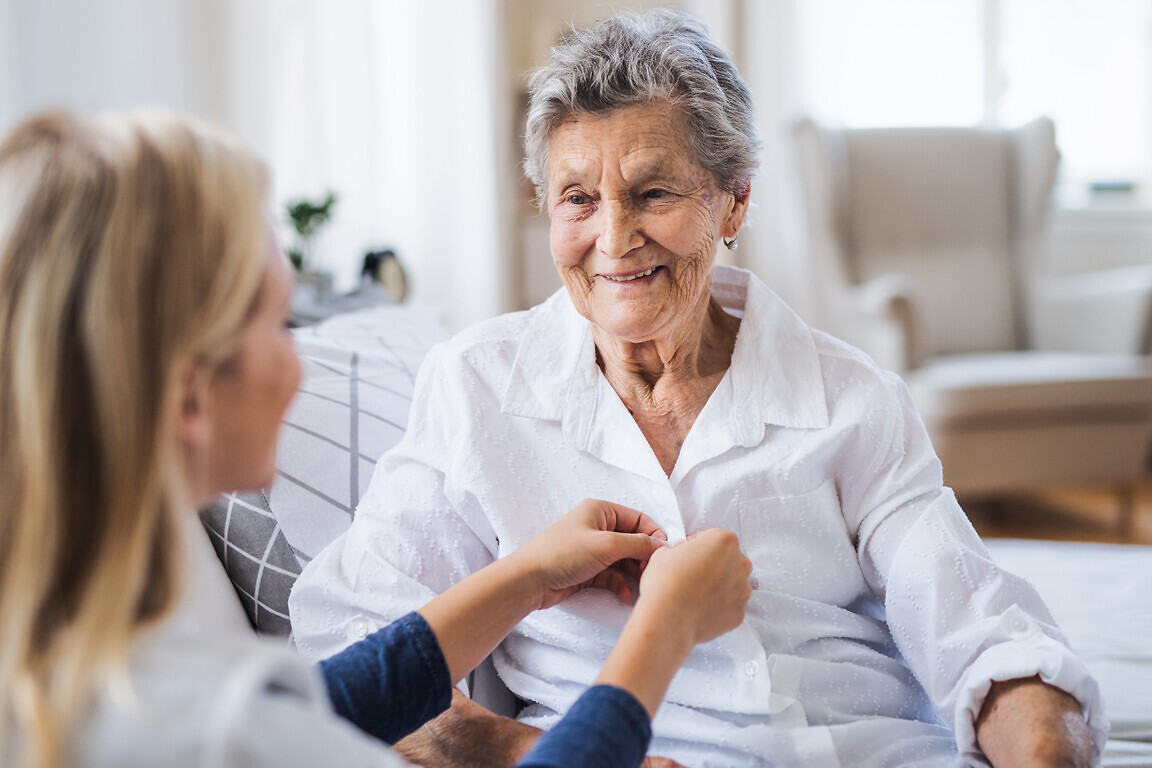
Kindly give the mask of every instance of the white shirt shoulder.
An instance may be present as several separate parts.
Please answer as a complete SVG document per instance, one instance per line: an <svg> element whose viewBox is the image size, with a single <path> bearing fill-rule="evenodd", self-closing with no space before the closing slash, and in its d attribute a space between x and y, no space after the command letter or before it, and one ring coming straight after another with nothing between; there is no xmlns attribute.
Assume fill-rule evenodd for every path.
<svg viewBox="0 0 1152 768"><path fill-rule="evenodd" d="M237 608L235 597L193 515L183 537L186 549L184 582L189 587L171 614L159 624L142 632L130 649L124 664L101 681L87 716L73 729L68 764L85 768L127 768L162 765L172 768L237 768L327 766L403 766L407 764L382 743L366 735L333 713L319 672L282 642L255 637Z"/></svg>
<svg viewBox="0 0 1152 768"><path fill-rule="evenodd" d="M287 649L250 637L189 636L163 625L139 640L131 652L127 674L100 687L95 705L73 741L73 765L97 768L163 765L208 767L405 765L403 760L338 717L330 710L319 674Z"/></svg>

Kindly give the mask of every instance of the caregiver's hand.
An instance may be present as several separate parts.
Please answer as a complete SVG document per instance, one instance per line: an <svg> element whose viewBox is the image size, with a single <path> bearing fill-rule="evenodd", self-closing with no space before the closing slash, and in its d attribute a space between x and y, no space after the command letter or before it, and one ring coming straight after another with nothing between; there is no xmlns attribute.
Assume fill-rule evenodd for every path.
<svg viewBox="0 0 1152 768"><path fill-rule="evenodd" d="M657 550L666 546L666 536L648 516L636 510L605 501L586 499L538 536L506 558L539 579L540 597L538 608L549 608L580 589L594 587L611 590L627 603L634 599L634 584L641 574L640 566Z"/></svg>
<svg viewBox="0 0 1152 768"><path fill-rule="evenodd" d="M531 609L551 606L581 587L596 585L611 588L628 598L627 580L617 570L622 562L646 561L648 566L640 578L641 595L598 681L629 690L652 716L672 678L693 646L738 626L751 591L748 582L751 566L740 552L734 533L710 530L672 548L650 518L636 511L606 502L585 500L534 540L462 581L420 609L439 640L454 681L464 675ZM440 768L508 766L520 759L540 737L537 729L487 712L455 691L451 710L397 745L412 763ZM662 758L648 758L643 768L678 768L678 763Z"/></svg>
<svg viewBox="0 0 1152 768"><path fill-rule="evenodd" d="M749 578L753 566L740 550L738 539L734 533L721 529L709 529L673 547L667 547L653 555L640 581L640 598L634 611L650 621L678 628L685 636L683 641L692 645L708 641L739 626L744 618L746 605L752 594Z"/></svg>
<svg viewBox="0 0 1152 768"><path fill-rule="evenodd" d="M672 678L695 645L712 639L741 625L752 591L749 582L751 563L740 551L737 536L729 531L714 529L700 533L690 540L658 551L649 560L640 582L640 596L616 646L596 682L621 687L631 692L653 717Z"/></svg>
<svg viewBox="0 0 1152 768"><path fill-rule="evenodd" d="M665 546L662 534L650 518L636 511L606 502L585 500L531 542L464 579L427 603L419 611L433 630L455 683L475 667L526 615L537 609L549 607L576 591L587 586L603 586L631 601L631 586L616 564L630 562L638 575L638 561L646 561L655 550Z"/></svg>

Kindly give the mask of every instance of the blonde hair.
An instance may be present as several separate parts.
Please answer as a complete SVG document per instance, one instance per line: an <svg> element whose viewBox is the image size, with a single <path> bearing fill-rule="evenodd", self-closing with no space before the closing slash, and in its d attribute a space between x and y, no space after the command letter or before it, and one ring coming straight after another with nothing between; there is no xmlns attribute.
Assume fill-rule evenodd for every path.
<svg viewBox="0 0 1152 768"><path fill-rule="evenodd" d="M234 139L205 125L159 111L137 111L86 118L57 113L35 117L16 128L0 146L0 489L0 744L22 743L25 764L50 767L68 760L61 746L105 675L123 665L129 646L140 631L163 616L178 596L177 517L193 513L176 427L182 377L194 366L219 367L239 352L240 337L262 282L266 169Z"/></svg>

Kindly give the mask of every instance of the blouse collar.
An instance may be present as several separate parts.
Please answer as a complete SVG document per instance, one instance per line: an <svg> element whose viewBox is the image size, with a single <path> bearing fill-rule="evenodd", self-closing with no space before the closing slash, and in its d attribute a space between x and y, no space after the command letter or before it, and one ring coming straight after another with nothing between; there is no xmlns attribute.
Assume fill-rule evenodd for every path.
<svg viewBox="0 0 1152 768"><path fill-rule="evenodd" d="M711 293L725 310L742 319L729 371L731 430L734 443L745 446L757 445L763 438L766 424L792 428L826 428L829 418L820 359L809 327L775 294L749 271L725 266L715 266ZM519 345L500 411L507 414L562 422L567 440L584 449L588 443L602 391L590 324L575 309L563 287L535 309Z"/></svg>

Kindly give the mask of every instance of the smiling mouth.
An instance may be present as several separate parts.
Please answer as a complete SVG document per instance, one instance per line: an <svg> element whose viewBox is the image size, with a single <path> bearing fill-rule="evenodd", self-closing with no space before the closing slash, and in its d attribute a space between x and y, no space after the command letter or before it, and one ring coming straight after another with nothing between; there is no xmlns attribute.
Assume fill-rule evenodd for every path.
<svg viewBox="0 0 1152 768"><path fill-rule="evenodd" d="M623 283L632 281L652 275L660 266L655 266L644 271L624 276L601 275L607 280L618 283Z"/></svg>

